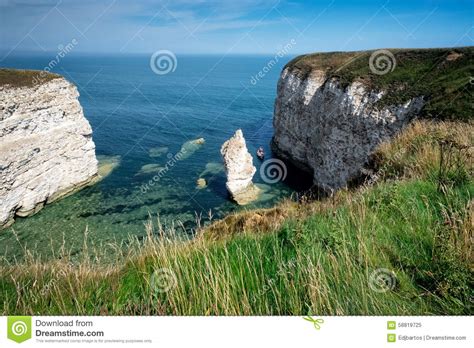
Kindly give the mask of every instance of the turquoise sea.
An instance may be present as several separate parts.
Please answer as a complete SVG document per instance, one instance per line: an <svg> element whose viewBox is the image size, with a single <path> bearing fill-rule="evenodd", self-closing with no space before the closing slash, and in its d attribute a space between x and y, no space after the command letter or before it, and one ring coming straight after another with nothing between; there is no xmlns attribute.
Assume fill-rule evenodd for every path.
<svg viewBox="0 0 474 348"><path fill-rule="evenodd" d="M219 148L238 128L242 129L252 155L260 145L266 149L267 158L271 157L269 145L273 133L272 120L277 81L282 67L291 57L281 59L269 69L265 68L273 57L255 56L177 56L176 70L164 75L155 74L150 68L150 55L107 56L71 55L61 60L53 71L62 75L78 87L85 116L92 125L97 154L101 162L117 164L116 168L101 182L46 207L34 216L18 220L11 228L0 232L0 253L6 262L23 256L25 248L44 258L56 257L62 247L74 255L80 255L83 249L86 228L89 243L101 248L109 244L127 240L129 235L140 237L145 235L144 223L152 216L158 216L165 225L182 225L189 235L195 226L197 216L202 215L202 222L207 222L210 210L214 220L234 210L269 206L305 187L299 175L291 175L291 167L285 181L272 184L265 183L259 172L261 164L254 155L254 163L258 169L253 181L260 184L264 192L258 201L244 208L237 206L228 199ZM51 61L51 55L10 56L1 63L2 67L42 69ZM196 180L202 176L208 183L207 188L197 188ZM173 160L183 146L187 149L184 158ZM172 165L155 180L157 174L171 159ZM204 144L195 144L191 141L204 137ZM253 78L264 69L257 79Z"/></svg>

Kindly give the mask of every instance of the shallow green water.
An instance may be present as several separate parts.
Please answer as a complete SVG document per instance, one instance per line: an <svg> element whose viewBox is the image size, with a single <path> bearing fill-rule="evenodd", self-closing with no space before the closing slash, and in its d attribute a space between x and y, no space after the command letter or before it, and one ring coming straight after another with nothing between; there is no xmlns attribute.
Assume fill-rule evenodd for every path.
<svg viewBox="0 0 474 348"><path fill-rule="evenodd" d="M8 262L22 257L26 249L44 258L57 257L62 249L79 258L84 248L84 237L86 229L90 246L94 245L105 254L115 252L107 245L125 242L130 235L142 238L145 234L144 225L150 216L159 216L164 225L181 224L189 235L195 226L196 216L207 216L210 210L215 219L238 209L271 206L280 199L291 195L296 186L288 186L286 182L266 184L259 172L261 162L254 159L257 170L254 180L264 190L258 202L242 208L229 201L225 186L225 179L219 150L222 144L239 128L243 130L250 152L254 153L262 145L270 158L269 144L272 134L272 116L277 80L283 61L254 86L250 80L268 61L268 57L228 57L222 60L219 56L178 57L178 70L163 77L152 73L147 56L120 57L67 57L56 70L78 86L85 115L93 127L93 137L101 160L113 158L119 165L101 182L46 207L34 216L18 220L11 228L0 232L0 253ZM48 61L47 57L11 57L6 66L40 69ZM199 189L196 180L203 177L208 185Z"/></svg>

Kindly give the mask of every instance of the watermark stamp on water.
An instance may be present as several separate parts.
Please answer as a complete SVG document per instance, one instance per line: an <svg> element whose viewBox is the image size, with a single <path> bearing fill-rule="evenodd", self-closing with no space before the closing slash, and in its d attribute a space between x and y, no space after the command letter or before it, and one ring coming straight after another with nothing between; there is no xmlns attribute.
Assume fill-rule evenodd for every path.
<svg viewBox="0 0 474 348"><path fill-rule="evenodd" d="M270 184L274 184L285 180L287 176L287 167L283 161L279 159L273 158L271 159L265 160L261 166L259 171L261 178L265 183Z"/></svg>
<svg viewBox="0 0 474 348"><path fill-rule="evenodd" d="M172 51L166 50L159 50L154 52L150 58L150 67L155 74L160 75L165 75L176 70L178 65L178 61L176 55Z"/></svg>

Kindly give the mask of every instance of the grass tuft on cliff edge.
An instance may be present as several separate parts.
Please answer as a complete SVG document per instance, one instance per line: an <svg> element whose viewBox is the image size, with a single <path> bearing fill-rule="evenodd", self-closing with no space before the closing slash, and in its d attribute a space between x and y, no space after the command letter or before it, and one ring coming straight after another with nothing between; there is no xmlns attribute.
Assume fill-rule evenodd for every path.
<svg viewBox="0 0 474 348"><path fill-rule="evenodd" d="M473 269L473 223L474 216L472 170L472 124L420 121L414 123L391 142L381 145L373 161L376 171L371 183L350 191L344 190L323 201L299 203L287 201L274 208L235 214L204 229L195 240L186 242L173 238L173 231L164 231L158 221L147 225L148 238L129 252L121 263L105 266L86 258L80 265L69 262L67 254L56 262L44 263L33 260L23 263L0 268L0 301L3 315L21 314L130 315L136 314L183 315L444 315L472 314L473 309L474 284Z"/></svg>
<svg viewBox="0 0 474 348"><path fill-rule="evenodd" d="M474 47L458 47L456 48L422 49L386 49L392 54L393 58L382 52L377 55L378 51L342 52L336 52L309 54L297 57L288 63L286 67L299 70L300 77L305 77L313 70L322 70L326 72L328 78L337 78L344 88L355 80L365 83L370 89L387 92L379 102L380 106L403 104L414 97L423 96L427 102L422 111L420 116L425 118L443 120L472 120L473 109L472 102L474 87ZM384 69L384 64L390 64L389 72L379 75L371 71L369 63L372 55L376 66L379 56L380 71Z"/></svg>
<svg viewBox="0 0 474 348"><path fill-rule="evenodd" d="M8 86L13 88L30 87L51 81L51 80L62 77L60 75L44 71L34 70L28 70L8 69L2 68L0 71L0 87L4 87Z"/></svg>

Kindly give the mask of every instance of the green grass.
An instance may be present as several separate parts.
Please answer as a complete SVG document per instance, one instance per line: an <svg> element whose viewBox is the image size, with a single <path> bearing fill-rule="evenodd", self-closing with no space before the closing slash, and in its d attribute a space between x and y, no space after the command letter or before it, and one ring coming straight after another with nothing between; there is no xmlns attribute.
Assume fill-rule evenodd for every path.
<svg viewBox="0 0 474 348"><path fill-rule="evenodd" d="M464 239L463 221L467 220L466 207L473 194L473 185L457 187L444 194L438 192L433 182L416 180L411 182L389 182L353 197L347 194L346 202L336 209L301 220L289 220L276 232L260 236L246 235L211 243L202 240L192 243L164 242L151 238L142 250L144 256L131 259L122 270L108 274L88 274L87 267L81 269L71 265L65 272L64 265L52 266L29 273L24 273L20 279L15 274L2 274L0 287L4 314L22 313L41 314L114 314L231 315L301 315L313 313L329 315L391 315L472 314L473 279L468 262L463 260L463 246L454 244L453 239ZM384 292L376 292L369 286L371 274L378 269L387 269L395 273L393 287ZM174 273L176 281L169 291L161 292L150 285L153 272L164 268ZM446 225L446 216L454 222Z"/></svg>
<svg viewBox="0 0 474 348"><path fill-rule="evenodd" d="M370 69L369 60L374 51L321 53L299 56L288 63L287 67L296 68L300 71L301 77L307 76L313 69L326 71L328 78L337 78L343 87L356 80L361 81L374 90L387 91L379 102L378 106L396 105L401 104L415 97L424 96L427 102L420 115L425 118L444 120L472 120L472 94L474 90L474 84L472 78L474 74L474 47L461 47L459 48L425 49L388 49L395 57L395 67L392 71L382 75L374 74Z"/></svg>
<svg viewBox="0 0 474 348"><path fill-rule="evenodd" d="M104 265L86 257L79 264L70 262L67 253L55 262L43 263L27 256L25 262L0 268L0 300L2 314L81 315L308 315L470 315L473 311L474 286L473 219L474 214L472 168L472 124L424 122L415 122L391 142L381 146L377 154L376 168L380 178L376 184L338 192L332 197L321 201L300 203L286 202L273 209L237 214L202 230L200 235L192 241L181 241L170 231L163 231L159 221L147 225L147 240L130 244L129 251L113 264ZM440 161L439 141L454 140L463 154L457 157L457 148L452 148L455 165ZM376 274L386 274L386 283L374 282ZM439 168L444 168L443 175L439 176Z"/></svg>
<svg viewBox="0 0 474 348"><path fill-rule="evenodd" d="M0 87L4 86L8 86L17 88L24 87L31 87L35 85L42 84L57 78L61 77L60 75L43 71L31 70L4 69L3 69L0 69Z"/></svg>

